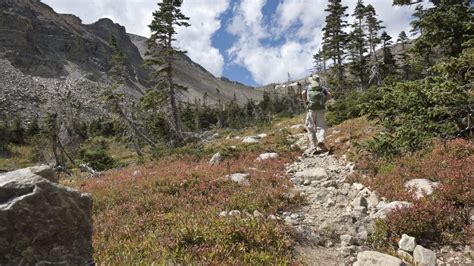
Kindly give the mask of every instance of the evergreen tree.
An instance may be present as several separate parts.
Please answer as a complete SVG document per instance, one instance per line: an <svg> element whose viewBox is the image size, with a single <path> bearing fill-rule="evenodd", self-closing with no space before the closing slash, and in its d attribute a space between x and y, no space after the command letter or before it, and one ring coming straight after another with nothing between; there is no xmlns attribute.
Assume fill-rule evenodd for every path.
<svg viewBox="0 0 474 266"><path fill-rule="evenodd" d="M11 131L11 142L15 144L21 145L25 143L25 130L23 126L23 122L21 116L17 116L13 122L13 125Z"/></svg>
<svg viewBox="0 0 474 266"><path fill-rule="evenodd" d="M383 54L383 76L386 77L394 72L396 68L396 62L392 52L392 47L391 49L392 43L392 37L384 31L381 35L382 46Z"/></svg>
<svg viewBox="0 0 474 266"><path fill-rule="evenodd" d="M377 85L380 85L382 79L379 66L378 57L376 53L376 48L381 42L379 34L380 30L384 28L382 21L377 18L377 14L375 8L369 4L366 8L366 24L365 24L368 34L369 52L373 59L370 62L370 77L369 82L374 80Z"/></svg>
<svg viewBox="0 0 474 266"><path fill-rule="evenodd" d="M438 0L436 1L431 1L435 6L425 9L421 5L417 7L416 18L412 23L413 29L421 33L420 37L416 40L415 45L419 42L424 45L428 44L432 48L439 47L443 56L457 56L467 47L472 47L474 44L474 27L473 10L469 0Z"/></svg>
<svg viewBox="0 0 474 266"><path fill-rule="evenodd" d="M186 21L190 20L181 11L182 0L164 0L160 3L158 3L159 9L153 13L153 20L149 27L152 33L148 44L151 51L151 59L146 60L148 65L156 66L153 77L157 79L157 88L166 91L166 97L169 101L169 105L173 127L175 144L178 145L183 141L182 127L180 117L177 101L177 89L185 89L173 81L174 70L173 61L176 54L184 52L178 50L173 47L173 42L175 41L176 27L187 27L191 25ZM155 49L158 43L159 49Z"/></svg>
<svg viewBox="0 0 474 266"><path fill-rule="evenodd" d="M143 157L143 153L140 146L139 137L146 141L146 142L155 148L155 143L144 133L139 128L134 121L133 114L129 109L124 102L125 95L119 92L119 90L125 83L129 81L129 74L126 57L121 50L114 36L112 34L109 44L112 48L113 52L110 61L111 69L110 67L109 74L115 82L110 87L105 90L104 95L110 111L118 116L122 125L126 128L127 137L139 157Z"/></svg>
<svg viewBox="0 0 474 266"><path fill-rule="evenodd" d="M28 126L26 132L26 134L30 137L32 137L38 135L40 133L40 129L39 125L38 118L35 116L31 121Z"/></svg>
<svg viewBox="0 0 474 266"><path fill-rule="evenodd" d="M367 88L367 63L365 55L367 52L367 37L364 28L364 20L366 12L366 8L362 0L359 0L356 6L352 15L355 19L353 24L351 25L352 29L349 40L348 47L351 52L352 56L352 61L350 65L351 74L358 78L359 85L361 89Z"/></svg>
<svg viewBox="0 0 474 266"><path fill-rule="evenodd" d="M397 42L398 43L400 43L402 47L402 51L404 51L406 48L406 44L408 43L409 39L406 33L404 32L406 31L401 31L398 37Z"/></svg>
<svg viewBox="0 0 474 266"><path fill-rule="evenodd" d="M323 60L324 62L324 56L322 51L321 48L318 52L313 55L315 70L316 74L317 73L324 71L324 65Z"/></svg>
<svg viewBox="0 0 474 266"><path fill-rule="evenodd" d="M347 25L346 17L349 16L345 13L348 6L343 6L340 0L329 0L328 6L325 10L328 14L325 20L326 24L323 30L323 47L325 58L332 58L336 72L337 80L342 83L344 82L344 74L343 63L345 51L344 50L347 40L347 33L343 30Z"/></svg>
<svg viewBox="0 0 474 266"><path fill-rule="evenodd" d="M401 44L402 48L400 53L399 54L398 62L402 72L403 72L403 76L405 80L409 80L410 76L411 69L409 59L410 61L410 58L406 48L406 46L409 40L407 35L406 35L405 31L401 31L399 35L397 41L397 43Z"/></svg>

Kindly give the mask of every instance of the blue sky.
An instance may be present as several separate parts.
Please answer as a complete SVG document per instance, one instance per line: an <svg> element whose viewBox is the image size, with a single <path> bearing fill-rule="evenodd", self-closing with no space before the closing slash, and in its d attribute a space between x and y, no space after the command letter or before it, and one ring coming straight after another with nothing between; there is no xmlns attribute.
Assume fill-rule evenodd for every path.
<svg viewBox="0 0 474 266"><path fill-rule="evenodd" d="M324 23L327 0L184 0L182 12L191 18L191 27L179 30L176 44L179 48L187 50L190 57L218 77L223 76L253 86L264 85L270 83L287 81L289 72L293 79L305 77L312 71L312 54L319 49L321 41L321 30ZM157 7L157 0L42 0L60 13L71 13L80 17L84 23L92 23L103 17L107 17L126 27L128 32L146 36L150 34L147 26L152 20L152 13ZM365 0L364 3L374 5L388 32L395 39L401 30L409 31L414 7L393 7L390 0ZM349 6L347 13L351 13L358 0L343 0L343 4Z"/></svg>

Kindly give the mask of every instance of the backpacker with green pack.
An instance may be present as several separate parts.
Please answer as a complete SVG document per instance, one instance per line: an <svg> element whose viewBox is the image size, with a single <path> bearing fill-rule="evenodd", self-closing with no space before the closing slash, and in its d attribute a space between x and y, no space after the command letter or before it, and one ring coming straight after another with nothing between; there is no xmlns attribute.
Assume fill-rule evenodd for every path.
<svg viewBox="0 0 474 266"><path fill-rule="evenodd" d="M307 91L307 102L308 100L307 108L311 110L323 110L325 109L326 95L324 92L324 88L319 85L313 84L311 85L310 85Z"/></svg>

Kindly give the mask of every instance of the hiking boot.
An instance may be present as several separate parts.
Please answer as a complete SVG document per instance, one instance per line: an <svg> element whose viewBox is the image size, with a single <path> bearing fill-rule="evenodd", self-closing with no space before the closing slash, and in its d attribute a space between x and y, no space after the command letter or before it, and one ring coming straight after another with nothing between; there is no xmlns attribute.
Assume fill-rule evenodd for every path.
<svg viewBox="0 0 474 266"><path fill-rule="evenodd" d="M318 144L318 146L323 154L324 153L325 153L329 151L329 150L325 144L321 142L321 143Z"/></svg>

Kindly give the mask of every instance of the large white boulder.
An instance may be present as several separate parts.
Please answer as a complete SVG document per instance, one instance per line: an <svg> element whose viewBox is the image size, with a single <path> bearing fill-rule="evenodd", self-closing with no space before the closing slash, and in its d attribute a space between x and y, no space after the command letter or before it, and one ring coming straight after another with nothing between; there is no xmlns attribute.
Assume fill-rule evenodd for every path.
<svg viewBox="0 0 474 266"><path fill-rule="evenodd" d="M221 154L219 153L215 153L217 154L214 154L209 162L209 165L217 165L222 162L222 158L223 159Z"/></svg>
<svg viewBox="0 0 474 266"><path fill-rule="evenodd" d="M0 265L33 265L37 264L46 265L60 264L69 265L85 265L92 262L92 200L90 195L59 185L49 180L57 180L53 170L45 166L22 169L0 175Z"/></svg>
<svg viewBox="0 0 474 266"><path fill-rule="evenodd" d="M436 264L436 254L432 250L424 248L423 246L419 245L418 244L414 250L413 255L415 264L421 266L435 266Z"/></svg>
<svg viewBox="0 0 474 266"><path fill-rule="evenodd" d="M242 143L249 144L254 144L259 143L259 137L257 136L247 136L249 137L244 137L242 141Z"/></svg>
<svg viewBox="0 0 474 266"><path fill-rule="evenodd" d="M413 252L416 246L416 242L414 237L411 237L405 234L403 234L398 244L399 248L399 249L410 252Z"/></svg>
<svg viewBox="0 0 474 266"><path fill-rule="evenodd" d="M405 183L404 187L408 190L412 190L415 192L415 196L418 198L424 197L424 195L430 195L432 194L435 187L439 185L439 183L437 182L433 182L427 179L414 179Z"/></svg>
<svg viewBox="0 0 474 266"><path fill-rule="evenodd" d="M263 161L273 159L275 159L279 157L279 154L277 153L264 153L258 156L257 161Z"/></svg>
<svg viewBox="0 0 474 266"><path fill-rule="evenodd" d="M364 251L357 254L357 260L354 264L354 266L404 266L406 265L403 261L396 257L374 251Z"/></svg>

